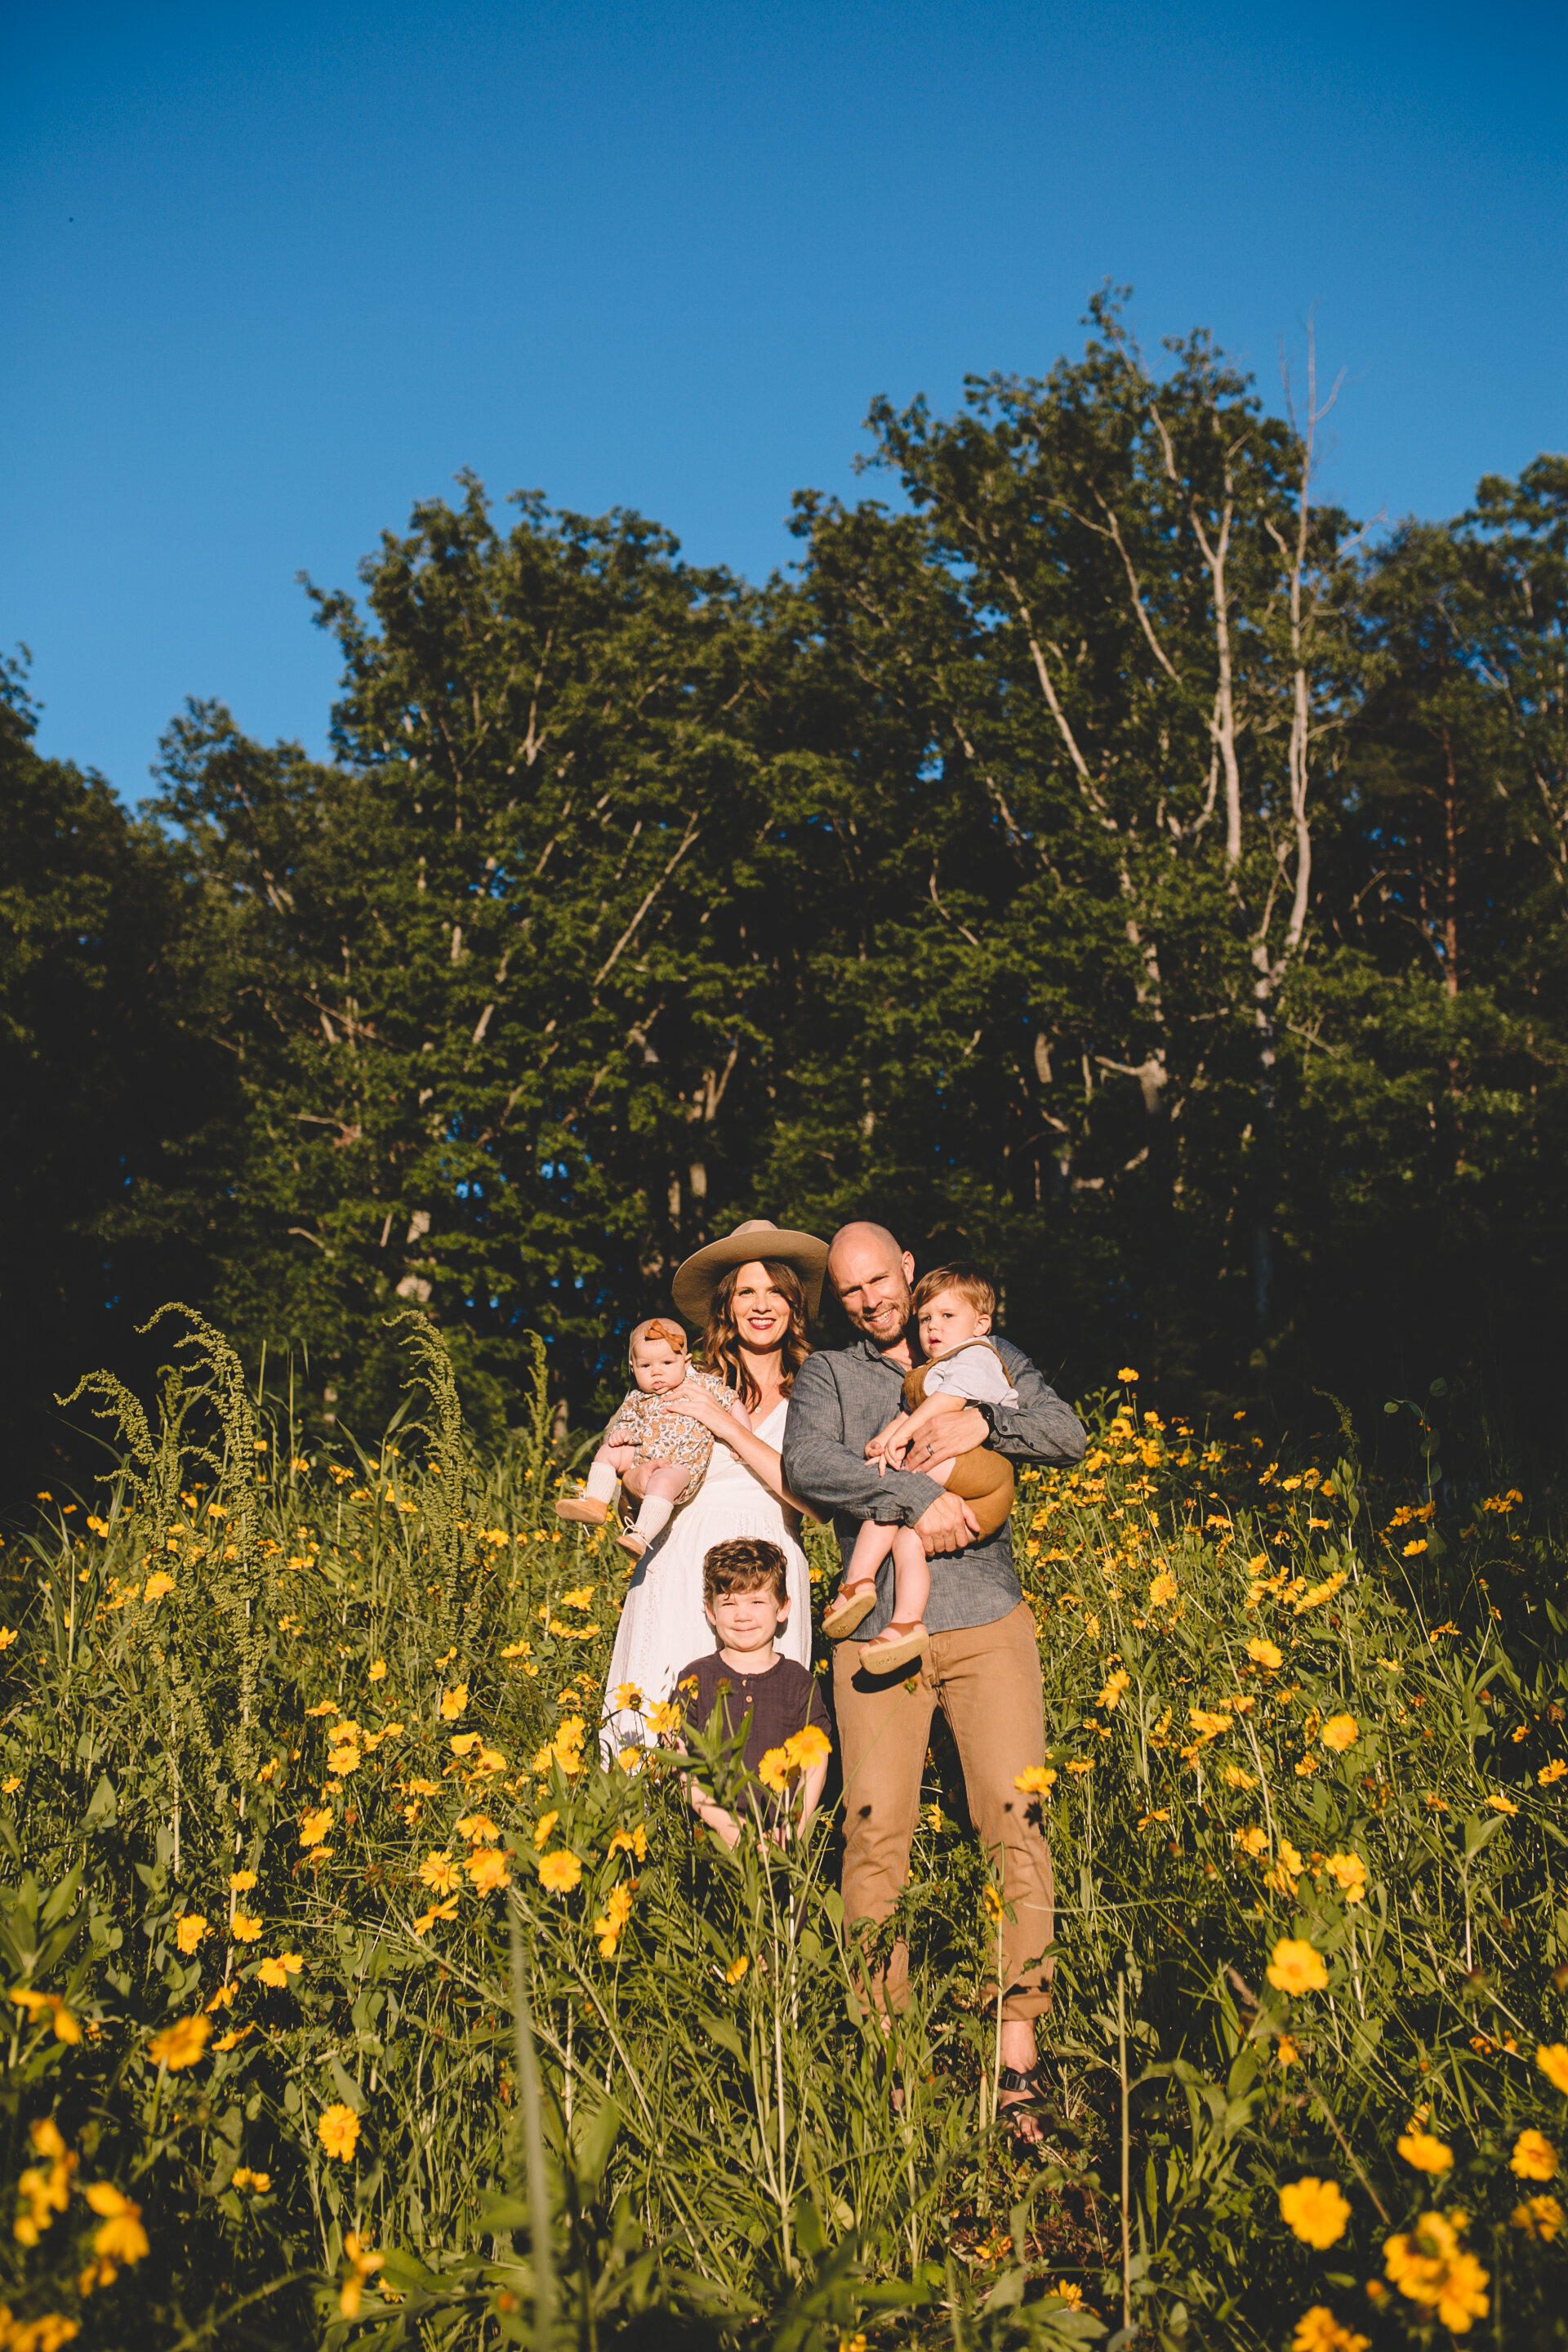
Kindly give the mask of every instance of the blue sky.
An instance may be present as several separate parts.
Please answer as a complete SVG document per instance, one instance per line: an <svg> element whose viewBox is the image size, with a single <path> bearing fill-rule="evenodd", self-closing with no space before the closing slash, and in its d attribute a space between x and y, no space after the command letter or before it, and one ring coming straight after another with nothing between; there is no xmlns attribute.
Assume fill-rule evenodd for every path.
<svg viewBox="0 0 1568 2352"><path fill-rule="evenodd" d="M1479 476L1568 445L1568 14L1559 5L1246 6L1134 0L739 5L353 5L12 11L0 72L0 247L7 256L0 382L0 645L30 644L45 751L100 767L129 799L142 795L159 733L187 695L222 697L248 731L323 746L336 666L294 579L351 585L360 554L468 465L497 496L528 486L582 511L634 505L672 528L692 557L761 576L792 556L784 518L797 486L857 493L851 463L872 394L955 404L965 371L1040 373L1079 339L1085 299L1107 277L1128 283L1145 344L1205 323L1276 393L1280 337L1298 349L1314 305L1322 363L1349 370L1324 486L1359 514L1458 511Z"/></svg>

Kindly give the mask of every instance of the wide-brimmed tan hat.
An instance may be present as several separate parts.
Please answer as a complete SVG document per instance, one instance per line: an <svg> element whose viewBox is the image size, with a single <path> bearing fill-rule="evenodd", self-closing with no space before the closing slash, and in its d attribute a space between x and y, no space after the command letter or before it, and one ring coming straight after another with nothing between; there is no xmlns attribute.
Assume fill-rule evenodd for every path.
<svg viewBox="0 0 1568 2352"><path fill-rule="evenodd" d="M786 1262L800 1277L811 1315L817 1313L829 1252L828 1243L808 1234L778 1227L770 1220L746 1220L729 1235L713 1242L689 1256L676 1271L671 1286L676 1307L689 1324L705 1324L715 1287L722 1275L731 1268L752 1261Z"/></svg>

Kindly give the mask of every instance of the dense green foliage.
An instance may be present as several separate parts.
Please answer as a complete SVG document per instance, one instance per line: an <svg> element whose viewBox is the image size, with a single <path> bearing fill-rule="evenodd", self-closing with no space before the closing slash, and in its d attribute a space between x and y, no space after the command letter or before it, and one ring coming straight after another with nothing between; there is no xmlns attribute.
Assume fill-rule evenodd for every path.
<svg viewBox="0 0 1568 2352"><path fill-rule="evenodd" d="M503 1454L470 1444L441 1347L416 1325L421 1415L372 1454L311 1448L280 1396L249 1390L226 1341L198 1323L154 1413L104 1381L90 1394L129 1442L92 1514L63 1505L9 1562L0 1668L0 1944L14 2020L5 2088L2 2299L16 2325L53 2317L106 2352L196 2352L197 2346L633 2347L837 2352L847 2344L1051 2352L1121 2332L1124 2299L1146 2345L1333 2352L1335 2345L1568 2345L1561 2155L1568 2152L1568 1917L1559 1885L1568 1789L1561 1549L1516 1491L1475 1489L1452 1510L1427 1486L1374 1486L1345 1441L1288 1470L1240 1423L1216 1443L1114 1395L1089 1407L1094 1445L1080 1470L1023 1474L1015 1540L1042 1640L1049 1762L1039 1791L1058 1866L1057 2001L1041 2036L1051 2091L1043 2147L1018 2148L995 2126L995 2014L985 1991L997 1903L947 1748L930 1757L904 1916L916 1958L916 2000L887 2042L857 2005L829 1813L795 1847L700 1838L668 1759L598 1762L594 1735L625 1564L605 1536L558 1528L545 1388ZM1401 2238L1459 2210L1446 2308L1409 2293ZM1330 2182L1328 2231L1295 2229L1280 2191Z"/></svg>
<svg viewBox="0 0 1568 2352"><path fill-rule="evenodd" d="M35 755L17 679L0 743L7 811L0 884L16 930L5 989L8 1378L37 1404L84 1360L137 1364L130 1327L172 1289L201 1298L251 1349L294 1350L315 1423L379 1426L395 1390L386 1317L418 1301L449 1336L480 1426L494 1435L512 1417L528 1329L545 1336L556 1402L589 1413L629 1318L665 1302L669 1266L706 1234L755 1212L819 1227L855 1209L889 1217L923 1259L960 1245L1001 1269L1013 1331L1074 1387L1132 1353L1193 1405L1354 1383L1357 1400L1461 1373L1544 1437L1544 1368L1568 1299L1558 1176L1567 1139L1564 887L1568 882L1568 460L1543 457L1449 524L1405 523L1371 544L1310 492L1325 399L1279 417L1200 335L1149 365L1106 300L1083 353L1039 382L974 381L956 417L876 405L869 424L892 503L798 499L799 564L760 590L684 564L668 538L632 514L589 521L522 497L504 529L473 480L365 561L363 596L317 595L345 660L331 764L246 740L221 706L192 707L167 736L162 797L134 823L99 784Z"/></svg>

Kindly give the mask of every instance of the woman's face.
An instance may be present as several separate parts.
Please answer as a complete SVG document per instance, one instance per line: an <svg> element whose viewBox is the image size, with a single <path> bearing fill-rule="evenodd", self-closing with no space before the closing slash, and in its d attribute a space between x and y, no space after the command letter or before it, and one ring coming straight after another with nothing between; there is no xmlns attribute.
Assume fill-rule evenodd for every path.
<svg viewBox="0 0 1568 2352"><path fill-rule="evenodd" d="M751 1262L740 1267L731 1302L731 1311L742 1346L758 1353L780 1347L788 1332L790 1318L789 1304L761 1262Z"/></svg>

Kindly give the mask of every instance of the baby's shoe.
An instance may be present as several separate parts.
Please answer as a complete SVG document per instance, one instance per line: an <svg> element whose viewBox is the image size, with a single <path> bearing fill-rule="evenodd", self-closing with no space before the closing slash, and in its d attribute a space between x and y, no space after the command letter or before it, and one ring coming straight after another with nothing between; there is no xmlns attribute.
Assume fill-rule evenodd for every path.
<svg viewBox="0 0 1568 2352"><path fill-rule="evenodd" d="M837 1641L849 1636L877 1605L877 1590L874 1583L854 1585L843 1591L823 1617L823 1631L827 1639Z"/></svg>
<svg viewBox="0 0 1568 2352"><path fill-rule="evenodd" d="M925 1655L930 1650L930 1636L922 1622L908 1624L894 1619L881 1635L863 1646L860 1654L861 1669L875 1675L889 1674Z"/></svg>
<svg viewBox="0 0 1568 2352"><path fill-rule="evenodd" d="M648 1549L647 1539L633 1526L624 1526L616 1536L616 1544L635 1560L640 1559Z"/></svg>
<svg viewBox="0 0 1568 2352"><path fill-rule="evenodd" d="M608 1522L611 1508L608 1504L584 1493L577 1496L563 1497L555 1503L555 1515L563 1520L585 1523L601 1527Z"/></svg>

